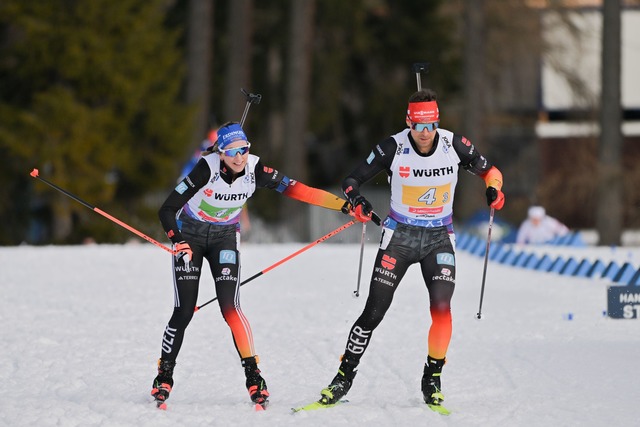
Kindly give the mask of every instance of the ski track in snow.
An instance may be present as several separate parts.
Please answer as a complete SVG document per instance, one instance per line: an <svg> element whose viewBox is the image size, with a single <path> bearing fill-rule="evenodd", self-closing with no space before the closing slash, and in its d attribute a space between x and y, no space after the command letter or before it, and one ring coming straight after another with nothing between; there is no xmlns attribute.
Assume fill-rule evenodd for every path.
<svg viewBox="0 0 640 427"><path fill-rule="evenodd" d="M244 385L243 372L228 329L215 303L194 314L174 374L175 385L165 412L156 409L149 394L156 367L162 333L173 307L170 255L147 243L135 245L0 247L2 297L0 301L3 346L0 350L0 426L385 426L575 426L636 425L639 394L637 361L640 354L640 321L606 319L606 282L531 271L489 263L483 307L484 320L477 321L483 259L460 251L457 256L457 286L453 302L453 335L443 376L444 405L454 412L448 418L432 412L421 401L420 380L427 349L427 334L430 323L427 292L416 265L411 268L398 289L392 305L363 358L347 404L330 409L292 414L289 409L314 401L336 373L350 327L365 305L376 244L366 245L360 298L351 297L356 286L359 245L322 243L242 287L242 307L252 326L260 364L272 397L267 412L254 412ZM247 278L301 248L304 244L242 245L243 278ZM215 297L210 274L206 268L200 286L199 304ZM640 258L640 251L633 249L623 254ZM567 312L573 313L573 321L562 320Z"/></svg>

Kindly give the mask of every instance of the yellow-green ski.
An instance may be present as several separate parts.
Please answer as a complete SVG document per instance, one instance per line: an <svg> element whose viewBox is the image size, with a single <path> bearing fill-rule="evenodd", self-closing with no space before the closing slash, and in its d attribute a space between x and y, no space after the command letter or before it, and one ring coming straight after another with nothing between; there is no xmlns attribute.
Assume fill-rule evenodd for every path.
<svg viewBox="0 0 640 427"><path fill-rule="evenodd" d="M435 412L436 412L442 415L447 415L447 416L451 414L451 411L439 404L427 404L428 407Z"/></svg>
<svg viewBox="0 0 640 427"><path fill-rule="evenodd" d="M319 401L314 402L310 404L296 408L292 408L292 413L294 413L302 411L309 411L333 407L343 403L347 403L349 401L347 400L341 400L333 404L324 404Z"/></svg>

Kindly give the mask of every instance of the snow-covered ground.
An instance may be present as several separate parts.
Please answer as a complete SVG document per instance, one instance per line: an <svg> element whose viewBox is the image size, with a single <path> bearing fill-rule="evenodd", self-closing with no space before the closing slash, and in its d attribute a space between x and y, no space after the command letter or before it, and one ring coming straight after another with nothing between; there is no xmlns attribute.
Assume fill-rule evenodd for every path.
<svg viewBox="0 0 640 427"><path fill-rule="evenodd" d="M242 307L252 326L261 367L272 395L269 411L254 413L244 386L243 373L228 330L215 303L194 314L175 372L175 385L166 412L155 409L149 393L159 354L162 331L172 311L173 299L169 254L149 244L51 247L0 247L0 319L2 326L0 356L0 426L418 426L629 426L638 424L640 332L639 320L613 320L602 315L606 307L606 282L532 271L489 263L483 307L484 320L476 320L484 259L459 251L457 287L453 302L454 332L443 377L445 405L454 412L448 418L430 411L421 401L420 379L427 350L428 313L427 294L417 267L412 267L397 291L393 305L372 340L345 405L326 410L292 414L289 408L314 401L336 372L349 328L364 306L376 244L366 245L360 298L351 297L356 286L359 245L327 243L320 244L242 287ZM299 244L248 244L242 246L243 278L248 278L305 245ZM200 304L215 296L209 274L201 282ZM564 320L570 312L574 320Z"/></svg>

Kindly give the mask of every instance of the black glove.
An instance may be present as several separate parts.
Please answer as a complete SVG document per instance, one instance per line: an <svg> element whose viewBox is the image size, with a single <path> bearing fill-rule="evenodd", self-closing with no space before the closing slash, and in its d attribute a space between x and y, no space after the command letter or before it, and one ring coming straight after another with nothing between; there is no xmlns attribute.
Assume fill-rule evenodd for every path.
<svg viewBox="0 0 640 427"><path fill-rule="evenodd" d="M363 215L368 216L373 210L371 203L363 196L359 195L349 202L351 202L352 210L356 210L359 206L361 206L360 211Z"/></svg>
<svg viewBox="0 0 640 427"><path fill-rule="evenodd" d="M499 210L503 207L505 199L503 192L489 185L486 190L487 204L491 207L496 208L494 209Z"/></svg>

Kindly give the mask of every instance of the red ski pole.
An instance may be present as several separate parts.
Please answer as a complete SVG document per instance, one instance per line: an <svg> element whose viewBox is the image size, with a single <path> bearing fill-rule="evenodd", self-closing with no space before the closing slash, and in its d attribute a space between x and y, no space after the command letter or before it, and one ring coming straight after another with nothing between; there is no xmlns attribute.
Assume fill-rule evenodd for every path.
<svg viewBox="0 0 640 427"><path fill-rule="evenodd" d="M302 248L279 261L252 276L239 284L242 286L249 282L266 273L307 250L339 233L357 222L353 220L330 232L311 243ZM201 305L195 307L196 312L207 305L217 300L217 296Z"/></svg>
<svg viewBox="0 0 640 427"><path fill-rule="evenodd" d="M97 213L112 221L149 242L159 247L172 254L176 254L173 250L136 229L116 218L98 208L93 206L74 195L47 180L39 176L39 170L34 168L30 175L78 202Z"/></svg>

